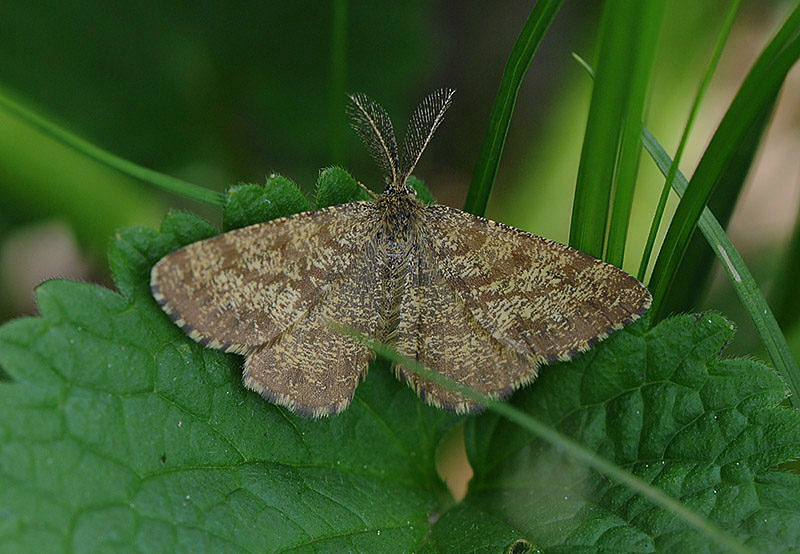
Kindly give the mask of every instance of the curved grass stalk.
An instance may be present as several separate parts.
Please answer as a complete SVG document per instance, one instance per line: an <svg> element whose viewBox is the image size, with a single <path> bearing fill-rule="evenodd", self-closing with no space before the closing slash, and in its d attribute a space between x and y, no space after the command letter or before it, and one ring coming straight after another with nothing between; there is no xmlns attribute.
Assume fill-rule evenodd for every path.
<svg viewBox="0 0 800 554"><path fill-rule="evenodd" d="M178 195L218 207L224 207L226 199L225 194L181 180L141 166L111 153L68 131L15 102L0 91L0 108L24 121L41 132L59 142L106 166L139 180L153 185Z"/></svg>
<svg viewBox="0 0 800 554"><path fill-rule="evenodd" d="M667 298L670 294L677 273L697 224L715 189L724 176L726 168L735 160L738 146L755 124L762 119L767 106L771 105L782 86L788 72L800 57L800 5L796 5L775 36L764 49L750 70L714 134L693 175L670 223L648 284L653 296L652 317L654 323L663 318L668 310Z"/></svg>
<svg viewBox="0 0 800 554"><path fill-rule="evenodd" d="M721 226L707 206L700 216L698 226L728 275L729 280L751 318L762 342L776 369L786 382L792 392L788 402L795 408L800 408L800 369L773 314L746 265ZM666 175L674 165L666 152L647 128L642 128L642 142L662 173ZM672 184L673 189L682 197L688 185L687 179L680 171L676 171Z"/></svg>

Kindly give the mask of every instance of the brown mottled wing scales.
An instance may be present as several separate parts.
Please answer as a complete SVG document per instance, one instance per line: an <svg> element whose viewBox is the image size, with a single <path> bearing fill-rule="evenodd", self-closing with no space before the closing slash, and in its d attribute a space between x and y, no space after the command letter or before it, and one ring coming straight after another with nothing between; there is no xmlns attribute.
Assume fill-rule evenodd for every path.
<svg viewBox="0 0 800 554"><path fill-rule="evenodd" d="M621 270L568 247L443 205L423 206L405 183L449 106L454 91L444 88L426 97L412 118L401 159L389 116L381 106L363 94L351 94L348 109L354 127L387 175L388 187L375 203L357 202L305 213L237 230L187 246L162 258L151 270L151 287L155 300L190 337L204 345L245 355L244 384L270 400L307 416L332 415L346 409L366 372L372 352L341 329L350 329L395 345L397 350L449 378L498 399L534 378L540 364L571 358L646 312L651 298L644 286ZM400 366L394 370L430 404L463 412L480 408L469 398L428 381Z"/></svg>
<svg viewBox="0 0 800 554"><path fill-rule="evenodd" d="M247 386L268 398L303 413L321 415L338 412L348 404L355 388L367 369L369 350L340 335L334 336L325 319L329 317L364 333L373 334L378 290L370 282L374 261L365 251L379 220L373 203L357 202L292 216L240 229L189 245L164 257L151 270L151 286L155 300L193 340L212 347L248 355L244 377Z"/></svg>
<svg viewBox="0 0 800 554"><path fill-rule="evenodd" d="M360 242L365 242L376 217L373 203L358 202L299 214L239 229L189 245L162 258L151 270L151 286L155 299L180 327L195 340L212 347L239 353L247 353L273 340L312 306L328 284L345 271L353 259L347 254L356 250Z"/></svg>
<svg viewBox="0 0 800 554"><path fill-rule="evenodd" d="M459 295L443 278L435 262L424 249L420 249L417 256L410 260L401 304L395 347L399 352L416 360L439 373L473 389L498 398L506 397L514 388L535 378L535 368L526 357L515 352L498 341L476 320ZM404 368L396 366L395 370L399 377L408 383L427 403L459 412L472 411L479 407L468 398L443 386L429 382Z"/></svg>
<svg viewBox="0 0 800 554"><path fill-rule="evenodd" d="M613 266L574 249L534 235L445 206L435 205L425 207L421 237L437 237L425 242L444 279L466 306L474 318L496 341L532 361L534 369L538 363L569 359L586 350L616 330L638 318L648 309L652 298L646 288L633 277Z"/></svg>
<svg viewBox="0 0 800 554"><path fill-rule="evenodd" d="M356 388L365 375L372 354L364 345L331 326L331 322L370 336L375 334L378 318L379 294L373 249L363 247L346 272L333 282L303 316L275 340L247 357L243 377L245 385L271 401L285 406L298 413L318 417L339 413L349 405Z"/></svg>

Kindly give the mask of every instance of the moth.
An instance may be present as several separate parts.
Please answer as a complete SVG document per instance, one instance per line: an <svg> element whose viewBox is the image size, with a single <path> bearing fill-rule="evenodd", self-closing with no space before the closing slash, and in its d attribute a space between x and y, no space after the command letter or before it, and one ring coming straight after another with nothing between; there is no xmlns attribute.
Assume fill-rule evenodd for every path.
<svg viewBox="0 0 800 554"><path fill-rule="evenodd" d="M579 251L541 237L443 205L424 205L407 182L452 101L453 89L438 89L426 97L413 114L400 152L389 116L382 107L363 94L349 95L348 113L354 128L384 172L387 184L383 193L374 199L324 208L238 229L189 245L165 256L151 270L151 292L162 309L194 340L206 346L245 356L243 379L245 386L298 414L315 417L334 415L347 408L373 357L368 347L340 330L347 327L393 346L397 351L458 382L491 397L502 398L535 378L540 365L571 359L640 316L650 307L651 296L643 285L622 270ZM461 413L478 411L481 407L463 395L426 380L400 366L393 367L397 377L411 386L426 403Z"/></svg>

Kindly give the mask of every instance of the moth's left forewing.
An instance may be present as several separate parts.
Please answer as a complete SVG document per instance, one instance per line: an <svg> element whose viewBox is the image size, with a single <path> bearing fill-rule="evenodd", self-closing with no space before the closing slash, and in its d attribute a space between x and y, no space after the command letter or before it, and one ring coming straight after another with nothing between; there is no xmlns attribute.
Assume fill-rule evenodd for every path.
<svg viewBox="0 0 800 554"><path fill-rule="evenodd" d="M621 270L579 251L541 237L446 206L434 205L425 208L423 228L426 245L433 253L443 277L465 303L477 321L499 342L537 363L568 359L587 349L616 330L638 318L649 308L651 297L646 288L634 278Z"/></svg>
<svg viewBox="0 0 800 554"><path fill-rule="evenodd" d="M331 321L369 335L375 334L379 302L376 270L372 244L379 219L373 203L357 202L307 212L236 230L192 244L165 256L151 270L151 286L155 300L191 338L208 346L247 355L243 383L271 401L306 415L319 416L337 413L349 404L356 387L366 373L371 353L363 344L330 328Z"/></svg>
<svg viewBox="0 0 800 554"><path fill-rule="evenodd" d="M370 224L376 217L373 203L355 202L291 216L235 230L188 245L163 257L151 270L151 288L158 303L190 337L212 347L245 354L275 339L294 324L319 298L326 288L345 271L356 253L360 253L368 239Z"/></svg>

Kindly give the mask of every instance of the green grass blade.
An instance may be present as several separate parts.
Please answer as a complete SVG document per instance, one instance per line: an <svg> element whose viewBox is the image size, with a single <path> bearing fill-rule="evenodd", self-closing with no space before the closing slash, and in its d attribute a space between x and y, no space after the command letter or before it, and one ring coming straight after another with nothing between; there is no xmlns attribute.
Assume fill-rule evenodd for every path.
<svg viewBox="0 0 800 554"><path fill-rule="evenodd" d="M640 131L644 113L645 102L665 6L665 2L659 0L640 3L641 15L636 24L636 33L632 33L631 55L626 61L629 67L627 98L624 109L618 158L614 180L614 187L605 258L608 262L622 268L623 263L631 208L641 152Z"/></svg>
<svg viewBox="0 0 800 554"><path fill-rule="evenodd" d="M477 163L472 178L465 203L465 211L478 215L484 215L497 172L521 82L546 31L564 0L539 0L533 7L528 18L513 47L504 71L492 111L486 136L482 144Z"/></svg>
<svg viewBox="0 0 800 554"><path fill-rule="evenodd" d="M573 51L572 55L573 59L585 70L592 80L594 80L595 76L594 70L592 66L584 59L579 55Z"/></svg>
<svg viewBox="0 0 800 554"><path fill-rule="evenodd" d="M98 147L60 127L13 101L6 94L0 93L0 108L20 118L30 125L56 140L92 159L106 166L119 171L134 178L187 198L222 208L225 203L225 194L192 184L133 163Z"/></svg>
<svg viewBox="0 0 800 554"><path fill-rule="evenodd" d="M340 331L357 339L376 353L396 364L404 367L430 381L458 392L517 424L563 451L579 461L614 480L627 486L649 499L653 503L666 509L694 528L715 540L723 549L742 554L754 554L752 549L742 545L739 541L704 517L688 508L662 491L590 450L544 423L509 404L484 395L443 376L411 358L402 355L393 348L351 329L339 328Z"/></svg>
<svg viewBox="0 0 800 554"><path fill-rule="evenodd" d="M745 183L750 167L754 161L763 135L772 113L775 99L767 105L752 127L745 133L730 158L718 180L722 185L717 187L709 200L708 206L724 230L727 227L734 208ZM707 291L711 275L710 270L714 260L714 255L704 238L695 230L691 238L682 262L679 266L670 292L665 301L664 313L676 313L695 310Z"/></svg>
<svg viewBox="0 0 800 554"><path fill-rule="evenodd" d="M800 215L799 213L795 223L794 231L785 255L782 258L781 264L777 274L776 282L772 290L772 300L771 305L775 306L775 317L782 329L789 330L800 318L800 295L797 291L797 284L800 280Z"/></svg>
<svg viewBox="0 0 800 554"><path fill-rule="evenodd" d="M753 66L716 131L697 168L671 222L661 249L649 284L653 297L653 323L663 318L667 311L665 302L697 222L711 195L736 151L737 145L762 115L765 108L777 94L788 72L800 55L800 5L798 5Z"/></svg>
<svg viewBox="0 0 800 554"><path fill-rule="evenodd" d="M643 253L637 277L640 281L644 281L655 241L662 220L663 214L675 176L679 167L688 138L700 106L712 78L738 12L741 0L734 0L730 5L711 58L695 97L674 158L667 175L651 226Z"/></svg>
<svg viewBox="0 0 800 554"><path fill-rule="evenodd" d="M345 132L347 128L345 112L347 75L348 0L334 0L331 24L330 79L329 117L330 125L330 160L333 165L346 165L346 147Z"/></svg>
<svg viewBox="0 0 800 554"><path fill-rule="evenodd" d="M613 242L609 248L616 264L621 264L634 181L637 169L639 148L638 137L647 85L657 36L664 7L663 0L649 0L633 3L622 0L610 0L605 7L600 31L599 52L595 68L595 79L576 185L569 244L598 258L603 258L611 203L616 184L619 188L614 202L613 225Z"/></svg>
<svg viewBox="0 0 800 554"><path fill-rule="evenodd" d="M790 388L791 394L789 401L793 407L800 408L800 369L792 355L785 338L769 306L744 262L709 208L704 208L699 219L698 226L708 244L719 259L729 277L730 281L751 319L773 364ZM663 174L667 175L672 162L666 152L651 133L645 127L642 131L642 142ZM687 179L677 170L673 184L674 189L681 197L688 188Z"/></svg>

